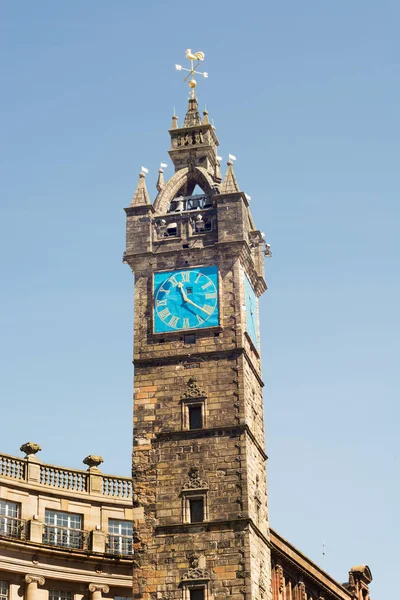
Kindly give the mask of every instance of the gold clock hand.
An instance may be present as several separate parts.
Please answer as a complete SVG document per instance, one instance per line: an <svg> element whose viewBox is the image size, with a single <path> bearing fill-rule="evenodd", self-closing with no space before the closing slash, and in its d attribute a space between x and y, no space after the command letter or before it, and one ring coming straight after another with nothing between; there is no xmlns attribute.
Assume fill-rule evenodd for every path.
<svg viewBox="0 0 400 600"><path fill-rule="evenodd" d="M180 282L179 281L178 286L182 294L184 301L199 309L208 314L210 314L205 309L201 307L196 304L190 299L188 297L186 294L186 293L183 288L183 284Z"/></svg>

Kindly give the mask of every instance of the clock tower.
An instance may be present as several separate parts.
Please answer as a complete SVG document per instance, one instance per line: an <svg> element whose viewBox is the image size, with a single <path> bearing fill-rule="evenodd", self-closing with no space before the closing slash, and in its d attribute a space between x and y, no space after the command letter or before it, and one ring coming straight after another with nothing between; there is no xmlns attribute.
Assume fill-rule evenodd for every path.
<svg viewBox="0 0 400 600"><path fill-rule="evenodd" d="M134 416L133 475L135 507L133 597L154 600L266 600L271 598L270 551L265 462L262 387L260 356L258 298L266 289L263 266L266 249L263 237L254 224L249 209L249 197L238 187L231 159L222 180L217 149L219 144L214 127L209 122L207 110L200 118L197 100L192 93L183 125L179 127L176 115L172 119L170 157L176 171L166 183L160 168L157 186L158 194L152 204L147 190L143 171L130 206L126 208L127 232L124 260L134 272Z"/></svg>

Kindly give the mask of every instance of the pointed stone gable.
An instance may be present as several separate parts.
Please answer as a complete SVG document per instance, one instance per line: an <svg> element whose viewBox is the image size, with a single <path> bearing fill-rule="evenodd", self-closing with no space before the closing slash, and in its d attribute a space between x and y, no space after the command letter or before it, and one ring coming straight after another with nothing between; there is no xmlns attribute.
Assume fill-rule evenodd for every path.
<svg viewBox="0 0 400 600"><path fill-rule="evenodd" d="M184 123L184 127L190 127L197 126L202 124L199 112L197 99L194 98L189 100L188 110L186 114Z"/></svg>
<svg viewBox="0 0 400 600"><path fill-rule="evenodd" d="M241 192L237 182L233 167L233 163L229 161L227 164L228 166L224 180L221 189L221 194L225 194Z"/></svg>
<svg viewBox="0 0 400 600"><path fill-rule="evenodd" d="M150 198L146 188L145 179L145 174L140 172L139 176L139 180L137 188L134 194L131 202L131 206L142 206L151 204Z"/></svg>

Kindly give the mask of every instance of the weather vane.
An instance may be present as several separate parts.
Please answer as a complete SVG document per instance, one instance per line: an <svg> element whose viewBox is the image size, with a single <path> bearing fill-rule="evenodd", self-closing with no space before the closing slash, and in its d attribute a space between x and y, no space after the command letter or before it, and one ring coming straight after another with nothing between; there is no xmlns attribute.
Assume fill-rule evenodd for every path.
<svg viewBox="0 0 400 600"><path fill-rule="evenodd" d="M204 60L205 56L203 52L199 51L193 54L192 55L191 49L186 49L186 57L190 62L191 69L182 67L182 66L177 64L175 65L176 69L180 71L183 70L189 73L184 79L184 83L189 80L189 86L191 89L191 93L190 91L191 98L195 98L195 88L197 84L196 80L194 78L195 73L201 75L205 78L209 77L207 72L201 72L196 70L200 63L200 62ZM198 62L194 64L196 60Z"/></svg>

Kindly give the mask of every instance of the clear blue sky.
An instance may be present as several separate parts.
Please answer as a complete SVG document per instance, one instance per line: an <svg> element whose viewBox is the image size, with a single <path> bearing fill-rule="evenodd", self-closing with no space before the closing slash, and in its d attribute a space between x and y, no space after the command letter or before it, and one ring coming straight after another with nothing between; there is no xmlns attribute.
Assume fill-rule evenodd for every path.
<svg viewBox="0 0 400 600"><path fill-rule="evenodd" d="M240 186L252 197L252 215L272 246L273 258L267 262L268 292L261 301L270 512L272 526L321 565L323 541L327 549L326 568L342 582L352 564L369 563L374 576L373 600L393 595L390 574L398 572L399 424L399 105L399 41L400 3L396 0L329 0L164 2L104 1L3 0L0 8L1 104L1 340L2 451L17 455L20 444L29 440L42 444L41 460L79 468L87 453L103 454L105 472L130 473L132 370L132 273L122 262L125 220L122 208L130 203L141 164L149 168L148 187L154 197L156 173L160 160L169 163L166 175L173 172L167 153L172 110L184 116L187 90L173 64L184 62L184 49L204 50L209 80L199 82L199 100L214 118L224 160L229 152L237 155L236 172Z"/></svg>

